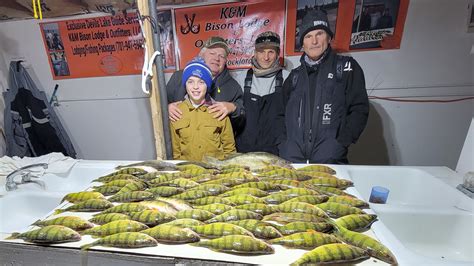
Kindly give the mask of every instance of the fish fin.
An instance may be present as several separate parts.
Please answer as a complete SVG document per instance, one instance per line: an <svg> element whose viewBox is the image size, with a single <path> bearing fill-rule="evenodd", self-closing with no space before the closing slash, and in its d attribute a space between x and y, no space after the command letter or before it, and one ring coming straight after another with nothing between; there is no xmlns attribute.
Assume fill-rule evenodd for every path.
<svg viewBox="0 0 474 266"><path fill-rule="evenodd" d="M13 233L8 237L4 239L7 239L5 240L17 239L18 237L21 233L15 232Z"/></svg>
<svg viewBox="0 0 474 266"><path fill-rule="evenodd" d="M39 224L41 221L41 219L38 219L38 220L31 224L32 225L39 226Z"/></svg>
<svg viewBox="0 0 474 266"><path fill-rule="evenodd" d="M66 211L62 209L58 209L54 211L54 215L56 215L64 212Z"/></svg>
<svg viewBox="0 0 474 266"><path fill-rule="evenodd" d="M224 160L226 160L234 158L243 154L244 153L234 152L236 153L232 153L226 156L225 156Z"/></svg>
<svg viewBox="0 0 474 266"><path fill-rule="evenodd" d="M119 165L114 168L118 170L119 170L119 169L131 167L136 166L138 166L146 162L144 161L141 162L128 164L126 165Z"/></svg>
<svg viewBox="0 0 474 266"><path fill-rule="evenodd" d="M221 164L221 161L220 160L209 155L204 155L202 161L208 163L212 165L216 165L217 166Z"/></svg>
<svg viewBox="0 0 474 266"><path fill-rule="evenodd" d="M329 224L333 227L334 231L339 232L346 228L344 228L336 223L336 222L328 217L326 217L325 222Z"/></svg>

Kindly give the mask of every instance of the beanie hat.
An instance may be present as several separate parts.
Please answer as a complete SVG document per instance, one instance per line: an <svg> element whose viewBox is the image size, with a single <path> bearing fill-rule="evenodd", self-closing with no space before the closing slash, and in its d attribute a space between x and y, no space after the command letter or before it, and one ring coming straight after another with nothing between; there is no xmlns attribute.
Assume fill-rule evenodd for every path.
<svg viewBox="0 0 474 266"><path fill-rule="evenodd" d="M280 48L280 37L277 33L270 31L265 31L267 32L260 33L255 40L255 49L258 49L267 47L276 48L279 52Z"/></svg>
<svg viewBox="0 0 474 266"><path fill-rule="evenodd" d="M303 43L303 39L307 33L314 30L319 29L326 31L326 33L330 35L331 38L333 38L333 33L330 28L327 15L324 11L320 10L312 10L307 13L304 17L300 26L299 25L300 39L300 44L302 47Z"/></svg>
<svg viewBox="0 0 474 266"><path fill-rule="evenodd" d="M201 57L196 57L187 64L183 71L182 82L182 84L185 88L185 85L188 79L192 76L193 76L197 77L201 79L205 82L207 86L207 90L210 90L213 81L212 79L212 75L211 71L204 61Z"/></svg>

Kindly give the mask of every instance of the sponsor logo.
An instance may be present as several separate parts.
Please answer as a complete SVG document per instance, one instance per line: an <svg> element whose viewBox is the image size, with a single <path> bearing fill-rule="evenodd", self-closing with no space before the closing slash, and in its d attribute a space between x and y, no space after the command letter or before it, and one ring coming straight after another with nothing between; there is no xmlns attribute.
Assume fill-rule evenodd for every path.
<svg viewBox="0 0 474 266"><path fill-rule="evenodd" d="M352 71L353 69L352 70L350 61L347 61L345 64L343 71Z"/></svg>
<svg viewBox="0 0 474 266"><path fill-rule="evenodd" d="M314 26L322 25L327 27L329 25L324 21L319 20L317 21L313 21Z"/></svg>
<svg viewBox="0 0 474 266"><path fill-rule="evenodd" d="M331 116L332 108L332 104L324 104L322 120L322 124L329 125L331 122Z"/></svg>
<svg viewBox="0 0 474 266"><path fill-rule="evenodd" d="M194 21L196 16L196 14L192 14L191 18L188 17L188 13L184 15L186 22L187 26L180 25L180 30L183 35L185 35L191 32L191 33L196 34L200 32L200 25L194 25Z"/></svg>

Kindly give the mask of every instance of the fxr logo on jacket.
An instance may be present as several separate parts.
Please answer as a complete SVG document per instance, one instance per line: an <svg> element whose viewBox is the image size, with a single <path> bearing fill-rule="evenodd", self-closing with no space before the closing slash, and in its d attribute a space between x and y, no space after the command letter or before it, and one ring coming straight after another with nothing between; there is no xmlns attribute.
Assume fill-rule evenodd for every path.
<svg viewBox="0 0 474 266"><path fill-rule="evenodd" d="M331 122L331 116L332 108L332 104L324 104L323 110L322 123L322 124L329 125Z"/></svg>

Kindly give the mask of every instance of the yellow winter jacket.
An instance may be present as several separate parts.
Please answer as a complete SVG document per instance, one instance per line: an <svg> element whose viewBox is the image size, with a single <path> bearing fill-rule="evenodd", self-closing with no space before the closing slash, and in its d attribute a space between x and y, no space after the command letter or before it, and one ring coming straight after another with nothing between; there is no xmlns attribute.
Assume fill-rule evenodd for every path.
<svg viewBox="0 0 474 266"><path fill-rule="evenodd" d="M175 122L171 122L170 128L171 132L173 151L173 158L177 160L188 160L201 161L204 155L208 155L220 159L236 151L235 145L235 141L231 124L228 117L221 121L213 118L213 114L208 114L208 105L202 105L196 108L191 103L188 98L178 105L179 109L183 112L181 119Z"/></svg>

